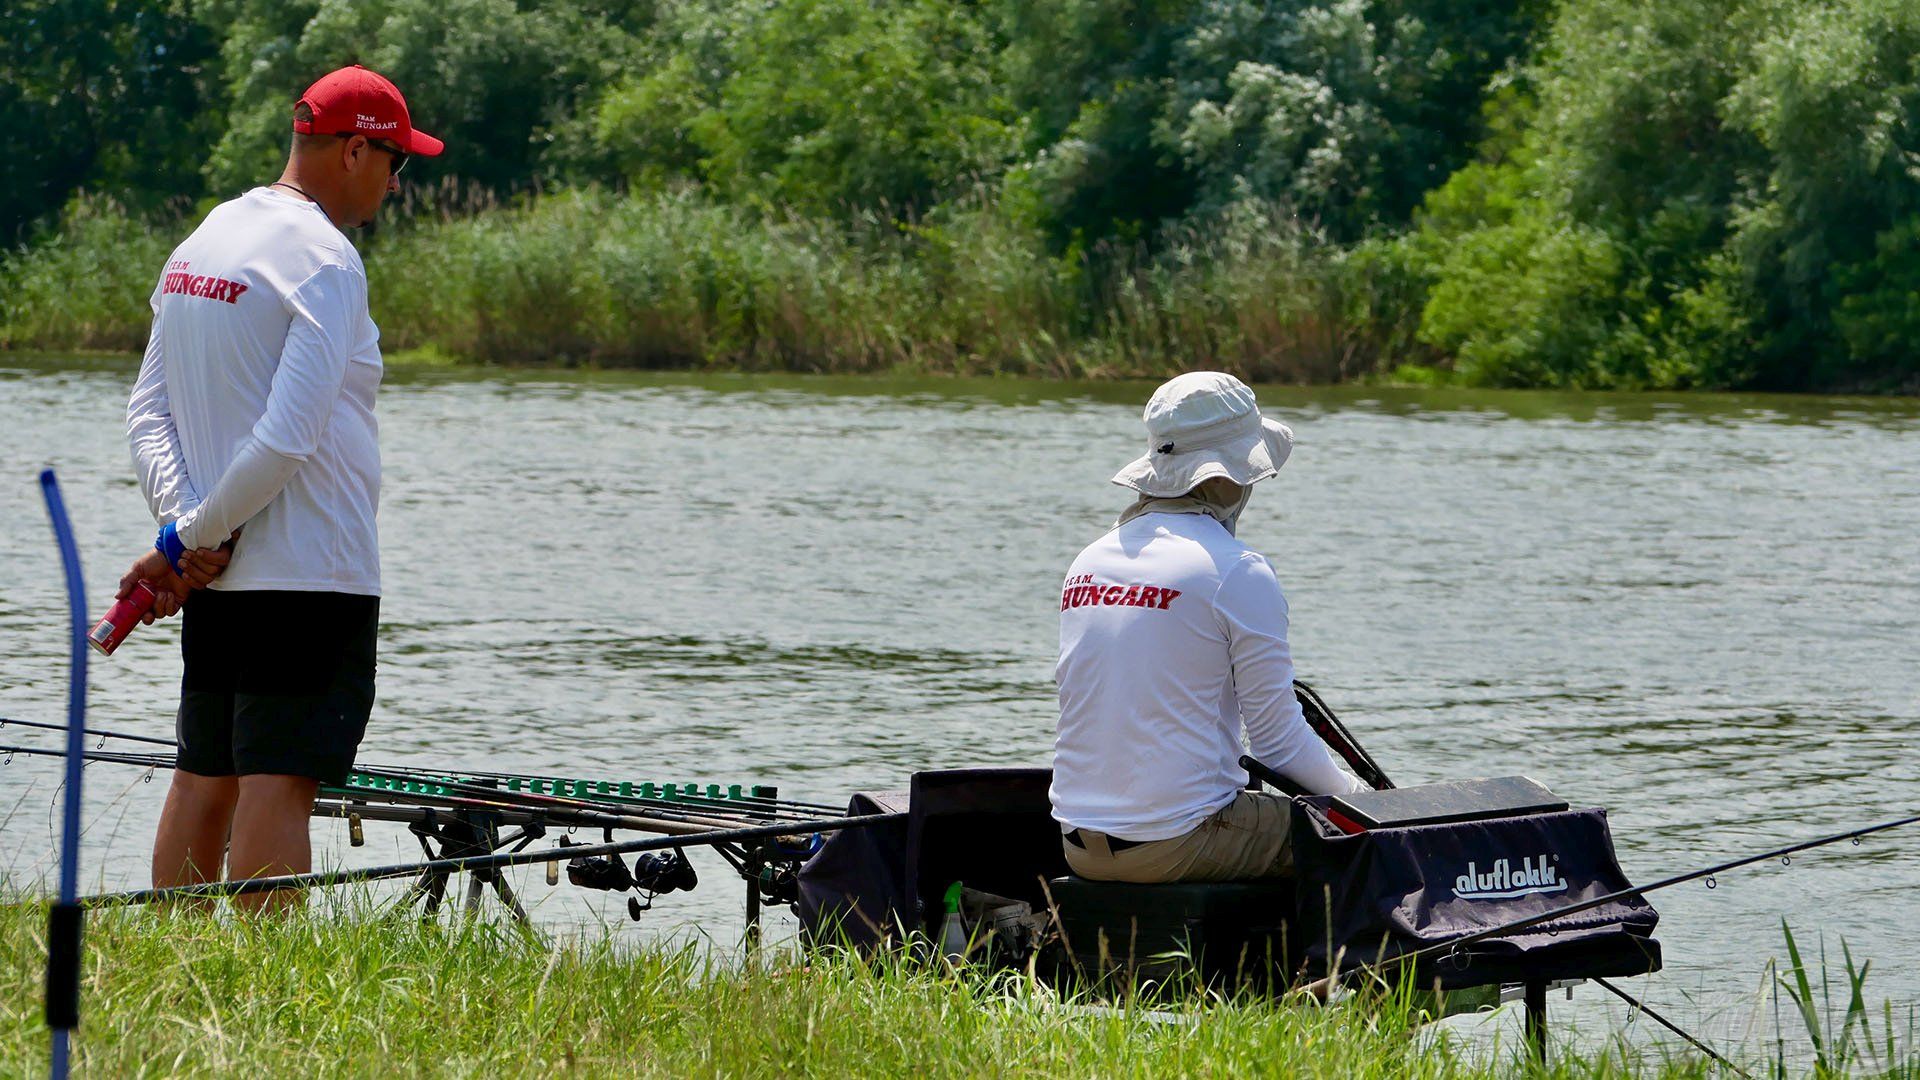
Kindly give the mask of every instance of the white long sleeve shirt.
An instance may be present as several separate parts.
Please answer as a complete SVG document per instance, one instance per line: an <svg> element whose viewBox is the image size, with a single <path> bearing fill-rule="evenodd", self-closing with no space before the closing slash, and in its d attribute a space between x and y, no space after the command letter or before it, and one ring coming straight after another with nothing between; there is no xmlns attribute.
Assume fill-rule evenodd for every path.
<svg viewBox="0 0 1920 1080"><path fill-rule="evenodd" d="M381 470L373 402L383 371L376 328L368 313L366 275L358 252L315 203L264 186L217 207L173 253L152 298L153 326L127 415L129 440L143 493L158 523L173 522L187 548L216 546L243 525L230 566L211 587L224 590L277 589L379 595L380 581L376 522Z"/></svg>
<svg viewBox="0 0 1920 1080"><path fill-rule="evenodd" d="M1051 794L1055 817L1064 828L1082 828L1129 840L1150 841L1183 836L1231 801L1249 778L1238 762L1243 727L1253 756L1315 793L1349 793L1365 785L1339 768L1327 746L1308 728L1294 690L1287 605L1271 564L1206 514L1148 513L1118 526L1083 551L1070 568L1062 592L1059 659L1056 668L1060 712Z"/></svg>

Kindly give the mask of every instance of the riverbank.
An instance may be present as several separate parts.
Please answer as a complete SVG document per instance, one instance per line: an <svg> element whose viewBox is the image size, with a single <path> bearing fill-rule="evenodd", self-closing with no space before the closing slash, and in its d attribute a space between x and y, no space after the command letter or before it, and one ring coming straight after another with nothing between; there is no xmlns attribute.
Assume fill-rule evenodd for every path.
<svg viewBox="0 0 1920 1080"><path fill-rule="evenodd" d="M260 925L195 915L111 912L90 916L77 1065L84 1074L120 1076L247 1073L253 1075L756 1075L1293 1076L1461 1078L1515 1075L1517 1047L1467 1052L1446 1038L1419 1038L1400 1011L1356 1004L1325 1008L1188 998L1166 1003L1178 1020L1138 1005L1110 1010L1065 1009L1055 993L1019 977L959 978L933 969L775 956L752 971L698 948L619 945L605 939L549 947L504 927L470 922L451 926L328 911ZM47 1037L39 1015L45 909L26 907L0 912L0 1074L29 1076L44 1067ZM1704 1077L1693 1063L1617 1045L1596 1055L1559 1061L1548 1075L1568 1077Z"/></svg>

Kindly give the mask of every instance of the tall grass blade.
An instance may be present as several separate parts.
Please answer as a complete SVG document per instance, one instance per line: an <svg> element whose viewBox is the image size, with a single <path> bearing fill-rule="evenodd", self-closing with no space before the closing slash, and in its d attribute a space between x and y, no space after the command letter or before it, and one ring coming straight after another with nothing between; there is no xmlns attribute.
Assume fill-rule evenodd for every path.
<svg viewBox="0 0 1920 1080"><path fill-rule="evenodd" d="M1817 1067L1822 1074L1831 1074L1831 1066L1809 978L1795 939L1784 917L1781 924L1791 965L1792 984L1782 978L1781 984L1795 1004L1804 1023L1815 1052ZM1781 1064L1784 1076L1784 1060Z"/></svg>

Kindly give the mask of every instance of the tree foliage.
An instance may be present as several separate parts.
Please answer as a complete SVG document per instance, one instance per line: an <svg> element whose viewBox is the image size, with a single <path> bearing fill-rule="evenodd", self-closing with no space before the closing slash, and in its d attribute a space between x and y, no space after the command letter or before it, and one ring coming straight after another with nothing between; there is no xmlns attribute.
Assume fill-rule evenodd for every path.
<svg viewBox="0 0 1920 1080"><path fill-rule="evenodd" d="M19 237L25 227L56 212L76 190L93 188L117 192L123 202L148 211L177 196L197 192L197 171L220 132L217 114L203 109L208 98L219 94L211 69L219 39L176 0L10 0L0 11L0 246Z"/></svg>
<svg viewBox="0 0 1920 1080"><path fill-rule="evenodd" d="M306 85L333 68L356 62L380 72L402 88L416 123L446 140L447 150L432 171L499 193L566 179L547 153L578 113L637 54L633 31L644 28L649 14L620 5L574 3L533 6L506 0L212 0L202 14L227 28L221 51L230 102L224 136L206 174L211 193L228 194L276 173L287 152L291 108Z"/></svg>
<svg viewBox="0 0 1920 1080"><path fill-rule="evenodd" d="M1088 0L1035 4L1009 0L1001 16L1011 45L1007 68L1018 99L1034 115L1038 145L1030 179L1061 232L1085 236L1143 235L1170 219L1218 215L1243 202L1282 203L1339 242L1403 224L1422 195L1468 159L1480 135L1480 99L1491 79L1521 56L1544 6L1534 0L1487 0L1450 4L1412 0Z"/></svg>
<svg viewBox="0 0 1920 1080"><path fill-rule="evenodd" d="M614 88L600 106L595 128L602 147L629 179L651 185L676 176L703 180L727 198L833 216L869 206L925 209L977 177L998 173L1019 146L1020 119L996 89L990 59L998 44L972 8L931 0L878 4L865 0L815 0L809 3L697 5L675 11L669 27L684 42Z"/></svg>
<svg viewBox="0 0 1920 1080"><path fill-rule="evenodd" d="M1913 342L1920 186L1920 9L1892 0L1739 0L1588 0L1564 10L1529 77L1535 93L1500 104L1513 112L1512 137L1487 143L1480 161L1461 170L1428 199L1419 229L1403 249L1432 282L1421 331L1472 379L1500 383L1594 386L1745 386L1773 389L1900 385L1914 378Z"/></svg>
<svg viewBox="0 0 1920 1080"><path fill-rule="evenodd" d="M1032 267L996 264L981 303L1034 303L1074 332L1125 324L1138 290L1211 275L1234 318L1310 318L1293 298L1254 298L1258 283L1322 275L1312 310L1333 370L1408 357L1452 367L1452 378L1495 385L1912 389L1920 377L1920 4L1891 0L18 0L0 12L0 242L17 243L44 222L42 246L102 235L118 210L82 197L90 191L142 217L208 203L273 176L287 151L289 109L301 89L330 68L359 61L401 84L421 125L447 139L448 154L409 176L492 198L576 187L666 208L687 195L729 226L892 245L921 272L967 281L955 238L985 236ZM1002 286L1046 281L1024 302Z"/></svg>

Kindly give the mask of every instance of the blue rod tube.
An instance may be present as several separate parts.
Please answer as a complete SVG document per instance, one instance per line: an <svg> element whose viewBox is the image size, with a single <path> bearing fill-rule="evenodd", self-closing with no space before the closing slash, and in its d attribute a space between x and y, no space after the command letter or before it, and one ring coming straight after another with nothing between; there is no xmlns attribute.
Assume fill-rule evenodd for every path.
<svg viewBox="0 0 1920 1080"><path fill-rule="evenodd" d="M71 659L59 896L49 915L46 1017L52 1036L51 1076L56 1080L65 1080L69 1072L70 1034L78 1025L82 930L82 909L76 904L82 805L81 791L84 756L88 650L85 589L76 539L52 468L39 474L43 493L61 555L69 600L71 633Z"/></svg>

